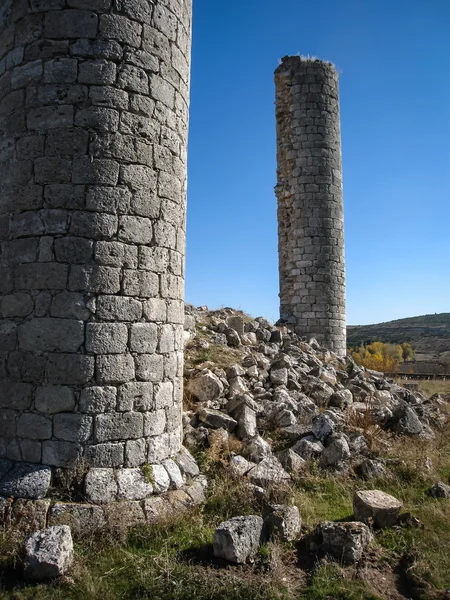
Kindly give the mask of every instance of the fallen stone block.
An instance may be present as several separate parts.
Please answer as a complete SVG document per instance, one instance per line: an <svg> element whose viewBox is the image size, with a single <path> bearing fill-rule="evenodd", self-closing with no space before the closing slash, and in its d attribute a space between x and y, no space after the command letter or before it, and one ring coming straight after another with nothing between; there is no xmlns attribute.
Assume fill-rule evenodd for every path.
<svg viewBox="0 0 450 600"><path fill-rule="evenodd" d="M356 520L369 524L379 528L389 527L395 524L398 518L402 504L399 500L392 496L379 490L366 490L364 491L356 491L354 495L353 504L354 513Z"/></svg>
<svg viewBox="0 0 450 600"><path fill-rule="evenodd" d="M277 539L284 542L294 541L299 534L301 529L301 519L298 507L286 505L273 505L269 507L269 513L265 519L264 523L266 528L267 534L270 539Z"/></svg>
<svg viewBox="0 0 450 600"><path fill-rule="evenodd" d="M364 523L358 522L348 522L338 523L326 521L319 524L316 531L320 540L320 544L321 550L335 559L344 564L352 564L360 561L372 540L372 535L368 527Z"/></svg>
<svg viewBox="0 0 450 600"><path fill-rule="evenodd" d="M73 560L73 543L70 528L66 525L60 525L51 527L37 532L30 536L25 543L24 574L25 578L37 581L55 578L65 573L71 567Z"/></svg>
<svg viewBox="0 0 450 600"><path fill-rule="evenodd" d="M231 562L241 564L254 557L258 549L261 540L263 525L263 518L254 515L248 516L240 516L221 523L214 532L213 547L213 552L215 557L224 559Z"/></svg>

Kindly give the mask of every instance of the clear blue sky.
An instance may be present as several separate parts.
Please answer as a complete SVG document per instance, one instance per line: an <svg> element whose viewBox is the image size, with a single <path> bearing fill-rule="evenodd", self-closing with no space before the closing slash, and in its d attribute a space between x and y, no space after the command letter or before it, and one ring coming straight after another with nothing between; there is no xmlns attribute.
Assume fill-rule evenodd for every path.
<svg viewBox="0 0 450 600"><path fill-rule="evenodd" d="M349 324L365 324L428 313L450 311L450 0L194 0L190 138L189 148L186 300L197 305L206 304L211 308L229 306L272 319L279 318L276 200L273 190L276 180L276 155L273 72L283 55L299 53L333 61L340 74L340 84L347 270L347 318Z"/></svg>

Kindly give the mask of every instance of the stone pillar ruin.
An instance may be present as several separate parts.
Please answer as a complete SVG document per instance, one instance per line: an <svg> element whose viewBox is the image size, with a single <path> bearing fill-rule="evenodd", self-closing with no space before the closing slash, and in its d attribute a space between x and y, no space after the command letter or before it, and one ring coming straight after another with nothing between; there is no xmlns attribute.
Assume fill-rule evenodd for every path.
<svg viewBox="0 0 450 600"><path fill-rule="evenodd" d="M0 458L70 468L80 457L91 467L132 467L160 462L178 452L181 446L184 294L186 152L188 124L191 0L3 0L0 7L0 229L1 251L0 280Z"/></svg>
<svg viewBox="0 0 450 600"><path fill-rule="evenodd" d="M341 149L338 87L338 75L332 63L295 56L284 57L275 72L278 179L276 189L278 209L280 300L281 320L291 325L299 335L313 336L322 344L340 355L346 354L345 274Z"/></svg>

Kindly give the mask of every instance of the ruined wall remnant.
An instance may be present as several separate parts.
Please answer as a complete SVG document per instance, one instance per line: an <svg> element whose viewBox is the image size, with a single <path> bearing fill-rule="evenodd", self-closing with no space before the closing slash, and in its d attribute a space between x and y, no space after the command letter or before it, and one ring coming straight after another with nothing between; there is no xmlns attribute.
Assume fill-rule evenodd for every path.
<svg viewBox="0 0 450 600"><path fill-rule="evenodd" d="M191 0L5 0L0 8L0 227L1 251L0 280L0 458L67 467L81 455L90 466L115 467L157 463L178 452L181 442L182 360L184 305L185 197L191 15Z"/></svg>
<svg viewBox="0 0 450 600"><path fill-rule="evenodd" d="M297 56L284 57L275 72L276 96L278 182L276 188L278 203L280 302L281 319L292 324L298 334L314 336L322 343L342 356L346 351L345 279L341 150L338 87L338 76L332 64L315 59L307 59Z"/></svg>

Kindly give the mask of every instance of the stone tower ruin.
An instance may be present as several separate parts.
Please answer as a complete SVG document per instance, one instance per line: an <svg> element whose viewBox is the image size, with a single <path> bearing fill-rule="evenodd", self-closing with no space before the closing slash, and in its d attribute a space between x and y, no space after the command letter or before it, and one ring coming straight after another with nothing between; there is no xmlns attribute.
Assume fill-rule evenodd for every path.
<svg viewBox="0 0 450 600"><path fill-rule="evenodd" d="M3 0L0 7L0 218L1 259L0 272L0 458L70 468L80 456L90 467L133 467L148 463L159 463L178 452L181 446L181 417L183 353L186 154L188 120L191 0Z"/></svg>
<svg viewBox="0 0 450 600"><path fill-rule="evenodd" d="M338 85L338 75L332 63L295 56L284 57L275 72L278 179L276 189L278 204L280 303L281 320L290 324L298 334L316 337L319 342L343 356L346 352L345 274L341 150Z"/></svg>

